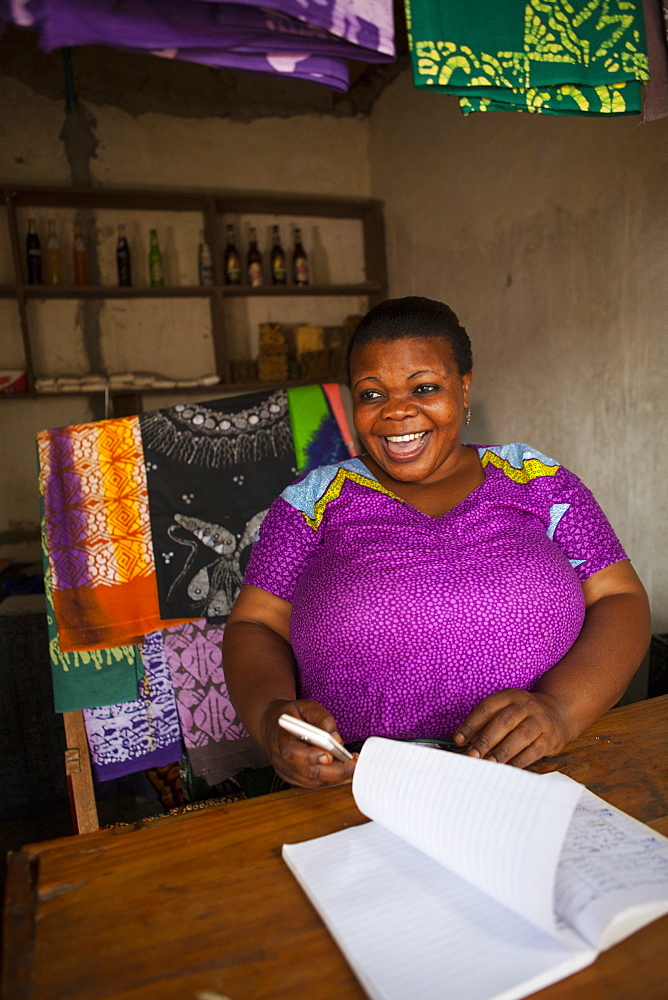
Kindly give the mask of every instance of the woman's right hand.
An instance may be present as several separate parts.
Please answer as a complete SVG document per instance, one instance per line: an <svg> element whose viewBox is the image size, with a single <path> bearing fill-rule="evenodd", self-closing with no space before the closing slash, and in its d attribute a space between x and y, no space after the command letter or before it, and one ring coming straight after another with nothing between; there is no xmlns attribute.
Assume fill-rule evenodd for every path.
<svg viewBox="0 0 668 1000"><path fill-rule="evenodd" d="M262 720L262 745L274 769L281 778L290 784L308 788L316 788L352 779L356 758L345 763L337 760L327 751L309 744L287 732L278 725L278 717L284 713L292 715L328 732L339 742L342 742L334 718L324 707L315 701L300 699L292 701L276 700L269 703Z"/></svg>

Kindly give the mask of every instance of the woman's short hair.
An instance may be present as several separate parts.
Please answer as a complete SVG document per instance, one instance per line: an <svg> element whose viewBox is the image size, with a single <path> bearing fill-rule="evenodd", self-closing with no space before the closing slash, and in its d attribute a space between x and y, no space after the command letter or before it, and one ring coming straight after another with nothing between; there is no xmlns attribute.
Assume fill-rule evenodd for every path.
<svg viewBox="0 0 668 1000"><path fill-rule="evenodd" d="M350 370L350 358L354 350L373 341L390 342L407 338L420 339L428 337L441 338L449 343L460 376L472 371L472 350L469 336L452 309L443 302L419 296L408 296L402 298L388 299L371 308L359 323L350 341L348 349L348 370Z"/></svg>

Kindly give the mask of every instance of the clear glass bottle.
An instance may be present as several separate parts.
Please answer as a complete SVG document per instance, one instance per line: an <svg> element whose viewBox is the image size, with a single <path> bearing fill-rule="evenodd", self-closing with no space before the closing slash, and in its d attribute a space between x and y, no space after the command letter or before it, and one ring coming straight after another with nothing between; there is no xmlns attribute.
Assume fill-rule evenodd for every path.
<svg viewBox="0 0 668 1000"><path fill-rule="evenodd" d="M280 230L278 225L272 225L272 243L270 260L271 264L271 277L273 285L286 285L287 279L285 255L281 243Z"/></svg>
<svg viewBox="0 0 668 1000"><path fill-rule="evenodd" d="M131 256L126 234L126 228L125 224L119 224L116 248L116 257L118 280L118 287L132 287L131 264Z"/></svg>
<svg viewBox="0 0 668 1000"><path fill-rule="evenodd" d="M48 225L48 231L44 262L44 280L46 285L58 285L62 284L62 263L60 245L56 229L56 224L55 220L49 220Z"/></svg>
<svg viewBox="0 0 668 1000"><path fill-rule="evenodd" d="M206 233L203 228L200 232L200 240L198 250L198 268L199 284L202 286L209 286L214 284L214 278L212 256L210 247L206 237Z"/></svg>
<svg viewBox="0 0 668 1000"><path fill-rule="evenodd" d="M86 243L82 233L78 230L74 236L72 251L73 269L74 284L78 286L84 286L89 284L88 261L88 257Z"/></svg>
<svg viewBox="0 0 668 1000"><path fill-rule="evenodd" d="M234 224L227 224L226 229L226 246L224 252L224 272L226 284L237 285L241 284L241 269L240 256L236 244L236 237Z"/></svg>
<svg viewBox="0 0 668 1000"><path fill-rule="evenodd" d="M251 287L258 287L263 284L262 267L262 256L257 245L257 235L255 227L250 227L249 230L247 261L247 268L248 282Z"/></svg>
<svg viewBox="0 0 668 1000"><path fill-rule="evenodd" d="M26 256L28 284L35 285L42 284L42 253L40 240L37 232L36 219L29 219L29 225L26 243Z"/></svg>
<svg viewBox="0 0 668 1000"><path fill-rule="evenodd" d="M294 227L294 245L292 259L293 281L296 286L305 286L309 284L309 275L308 258L303 246L300 227Z"/></svg>
<svg viewBox="0 0 668 1000"><path fill-rule="evenodd" d="M150 246L148 259L149 271L149 279L151 287L160 287L164 286L163 260L158 241L157 230L153 228L150 231Z"/></svg>

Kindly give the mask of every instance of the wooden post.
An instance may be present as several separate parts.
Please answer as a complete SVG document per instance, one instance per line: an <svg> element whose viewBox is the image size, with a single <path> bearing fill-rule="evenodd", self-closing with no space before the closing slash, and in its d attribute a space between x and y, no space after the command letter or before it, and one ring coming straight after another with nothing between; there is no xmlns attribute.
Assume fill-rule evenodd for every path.
<svg viewBox="0 0 668 1000"><path fill-rule="evenodd" d="M65 765L76 832L82 834L99 830L99 824L86 733L81 710L63 713L63 717L67 746L65 754Z"/></svg>

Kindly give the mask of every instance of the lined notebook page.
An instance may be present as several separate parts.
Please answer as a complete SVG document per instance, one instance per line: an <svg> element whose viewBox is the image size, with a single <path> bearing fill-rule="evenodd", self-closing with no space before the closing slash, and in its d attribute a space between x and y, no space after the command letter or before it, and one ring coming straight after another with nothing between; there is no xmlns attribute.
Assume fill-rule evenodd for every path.
<svg viewBox="0 0 668 1000"><path fill-rule="evenodd" d="M569 948L562 937L558 941L508 910L374 822L283 848L284 859L310 898L369 996L375 1000L440 1000L459 997L469 1000L512 1000L523 997L592 963L596 954L572 936Z"/></svg>
<svg viewBox="0 0 668 1000"><path fill-rule="evenodd" d="M558 931L552 903L556 869L565 834L583 786L560 774L539 775L508 766L461 755L375 737L366 741L356 767L353 782L353 795L359 810L503 904L552 934Z"/></svg>

